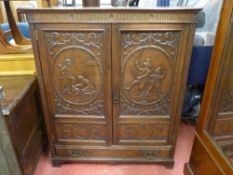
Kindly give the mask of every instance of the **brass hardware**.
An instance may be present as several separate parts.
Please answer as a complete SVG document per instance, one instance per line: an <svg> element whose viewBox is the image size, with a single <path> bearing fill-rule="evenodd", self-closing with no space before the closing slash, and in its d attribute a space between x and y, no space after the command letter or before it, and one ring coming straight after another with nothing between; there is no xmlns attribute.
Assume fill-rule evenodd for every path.
<svg viewBox="0 0 233 175"><path fill-rule="evenodd" d="M112 97L113 95L113 103L118 104L120 103L119 95L115 92L114 91Z"/></svg>
<svg viewBox="0 0 233 175"><path fill-rule="evenodd" d="M81 154L81 150L69 150L67 151L69 155L76 157L79 157Z"/></svg>

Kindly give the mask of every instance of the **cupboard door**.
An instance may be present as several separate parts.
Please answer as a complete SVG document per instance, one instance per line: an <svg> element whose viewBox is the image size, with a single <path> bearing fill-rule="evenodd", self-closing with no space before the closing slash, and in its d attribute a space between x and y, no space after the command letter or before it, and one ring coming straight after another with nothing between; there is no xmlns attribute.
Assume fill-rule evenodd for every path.
<svg viewBox="0 0 233 175"><path fill-rule="evenodd" d="M114 144L127 145L139 145L143 146L158 145L174 145L176 138L176 133L178 124L180 117L182 105L180 95L182 96L184 92L184 88L187 77L187 72L190 54L190 45L193 43L186 43L192 41L192 36L187 35L192 29L184 25L180 25L168 24L164 25L156 24L122 24L113 26L113 62L113 115L115 124L113 129L114 135Z"/></svg>
<svg viewBox="0 0 233 175"><path fill-rule="evenodd" d="M54 24L44 25L42 24L38 26L38 40L40 56L40 63L44 79L44 83L49 109L52 124L55 135L56 144L103 145L110 145L112 142L112 118L111 87L111 48L109 44L111 42L110 25L92 24Z"/></svg>
<svg viewBox="0 0 233 175"><path fill-rule="evenodd" d="M228 25L230 26L227 33L225 41L226 43L224 46L222 57L222 61L220 69L218 73L218 77L215 87L216 85L215 96L212 105L213 105L213 109L210 115L211 115L211 119L208 124L208 131L211 135L215 137L216 140L220 142L220 144L226 145L230 145L225 147L232 147L232 149L228 151L233 153L233 142L232 144L233 136L233 49L230 48L233 46L233 14L231 17L231 23Z"/></svg>

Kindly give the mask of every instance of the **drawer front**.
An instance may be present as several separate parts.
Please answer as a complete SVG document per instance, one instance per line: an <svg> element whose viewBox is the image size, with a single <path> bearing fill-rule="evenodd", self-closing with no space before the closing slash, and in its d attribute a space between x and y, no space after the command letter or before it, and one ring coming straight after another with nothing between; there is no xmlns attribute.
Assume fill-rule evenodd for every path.
<svg viewBox="0 0 233 175"><path fill-rule="evenodd" d="M66 148L62 148L58 146L56 149L56 156L61 157L68 157L79 160L102 160L106 159L111 160L122 160L120 161L129 160L133 161L144 160L157 160L163 158L169 158L170 152L170 147L159 148L155 149L151 149L141 148L142 149L137 148L137 149L116 147L112 146L113 147L97 147L99 148L94 147L90 147Z"/></svg>
<svg viewBox="0 0 233 175"><path fill-rule="evenodd" d="M214 129L214 136L220 137L221 136L233 136L233 119L231 118L221 118L217 120L216 121ZM232 115L231 116L232 118Z"/></svg>
<svg viewBox="0 0 233 175"><path fill-rule="evenodd" d="M60 119L56 119L55 123L57 139L57 142L64 144L68 144L87 145L106 145L111 138L108 137L108 131L107 133L108 128L105 121L104 120L100 120L93 122L92 121L93 119L89 120L85 120L81 119L79 120L74 118L66 119L62 118L64 119L58 118Z"/></svg>
<svg viewBox="0 0 233 175"><path fill-rule="evenodd" d="M169 122L155 119L140 119L135 119L134 121L130 121L130 123L125 119L121 119L121 121L119 125L119 142L120 144L131 145L149 145L147 144L156 145L165 145L167 144L169 129Z"/></svg>

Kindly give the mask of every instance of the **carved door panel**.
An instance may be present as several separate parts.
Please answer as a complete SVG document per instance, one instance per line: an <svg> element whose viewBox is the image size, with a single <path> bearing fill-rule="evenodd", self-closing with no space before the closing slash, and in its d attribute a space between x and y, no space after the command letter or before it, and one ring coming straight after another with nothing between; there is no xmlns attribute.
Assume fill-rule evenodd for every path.
<svg viewBox="0 0 233 175"><path fill-rule="evenodd" d="M211 119L209 122L208 131L214 136L216 136L217 140L226 140L230 143L233 138L233 49L230 48L233 46L233 14L231 18L231 22L229 25L228 34L227 32L226 42L224 46L223 55L222 65L219 71L218 80L216 86L215 95L216 93L215 99L213 103L213 111L211 114Z"/></svg>
<svg viewBox="0 0 233 175"><path fill-rule="evenodd" d="M69 24L68 26L64 24L52 24L48 25L42 25L38 26L39 30L38 34L39 38L38 43L46 43L40 46L40 56L41 66L44 78L44 82L51 118L51 122L56 134L55 138L57 143L80 144L108 145L112 143L112 139L111 84L111 50L108 43L111 43L110 29L111 25L83 24Z"/></svg>
<svg viewBox="0 0 233 175"><path fill-rule="evenodd" d="M113 98L113 114L115 126L113 131L114 135L114 144L129 145L173 145L176 135L176 128L178 124L182 106L180 97L183 93L187 74L187 62L190 58L186 58L184 50L189 50L190 46L185 42L193 38L187 38L187 34L190 29L183 26L170 24L165 26L157 24L152 25L138 24L136 25L131 24L127 25L121 25L113 27Z"/></svg>
<svg viewBox="0 0 233 175"><path fill-rule="evenodd" d="M217 98L214 105L215 106L212 119L210 122L210 126L212 125L212 129L211 127L209 127L209 130L212 130L211 133L212 134L221 140L221 137L223 137L223 140L229 140L229 143L233 138L233 68L233 56L233 50L228 48L227 49L227 53L224 53L224 57L227 58L223 61L227 62L226 66L222 66L224 67L221 72L220 70L220 75L221 79L219 79L219 90L216 96ZM231 36L229 37L230 39L228 43L228 47L233 46L233 35L231 31Z"/></svg>

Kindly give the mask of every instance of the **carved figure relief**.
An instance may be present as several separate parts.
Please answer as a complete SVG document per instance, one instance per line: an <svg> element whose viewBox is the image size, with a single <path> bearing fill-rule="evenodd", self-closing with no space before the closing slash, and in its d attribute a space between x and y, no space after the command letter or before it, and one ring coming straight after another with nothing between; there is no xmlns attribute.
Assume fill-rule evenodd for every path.
<svg viewBox="0 0 233 175"><path fill-rule="evenodd" d="M46 33L48 46L48 50L47 50L51 57L49 63L52 75L52 80L54 91L56 110L57 113L65 113L90 115L94 114L103 115L103 95L102 87L103 89L103 77L104 79L103 70L103 57L102 53L103 41L104 36L102 32L54 32L50 33ZM98 102L98 105L91 105Z"/></svg>
<svg viewBox="0 0 233 175"><path fill-rule="evenodd" d="M80 49L73 48L75 49L65 49L62 53L58 55L56 60L54 63L54 77L53 75L54 80L54 84L56 93L64 100L69 103L78 104L80 105L89 103L95 99L98 95L101 89L102 83L102 74L100 68L101 67L98 63L94 56L84 50Z"/></svg>
<svg viewBox="0 0 233 175"><path fill-rule="evenodd" d="M167 70L162 66L158 65L158 66L154 68L151 62L151 58L146 58L143 62L142 66L139 65L139 62L138 58L135 62L136 71L132 73L134 73L135 77L131 82L129 86L124 88L127 91L129 91L134 88L136 89L136 94L137 94L142 97L148 97L154 94L157 96L158 96L158 98L162 97L163 93L161 88L162 80L165 78ZM153 94L153 90L155 90L155 91Z"/></svg>
<svg viewBox="0 0 233 175"><path fill-rule="evenodd" d="M177 53L179 37L180 37L179 32L126 32L122 34L122 50L121 73L123 78L122 81L122 90L120 95L121 107L121 114L127 114L148 115L157 113L159 115L168 115L171 98L172 85L174 80L174 69L176 66L176 53Z"/></svg>
<svg viewBox="0 0 233 175"><path fill-rule="evenodd" d="M94 95L96 91L93 86L89 79L85 78L83 75L79 75L75 76L70 69L72 65L72 59L70 58L66 58L63 64L59 64L58 66L60 74L60 80L64 81L63 82L63 88L64 86L63 93L66 94L68 96L74 96L76 97L88 95Z"/></svg>
<svg viewBox="0 0 233 175"><path fill-rule="evenodd" d="M62 137L65 139L71 139L88 140L97 140L104 139L104 127L100 126L102 125L85 124L81 123L82 124L66 124L62 125Z"/></svg>

